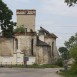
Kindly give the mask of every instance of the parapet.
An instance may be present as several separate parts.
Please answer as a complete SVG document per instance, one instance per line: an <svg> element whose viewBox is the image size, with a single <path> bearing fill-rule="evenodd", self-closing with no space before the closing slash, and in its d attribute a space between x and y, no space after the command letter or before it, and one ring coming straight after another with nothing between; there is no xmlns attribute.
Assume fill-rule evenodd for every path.
<svg viewBox="0 0 77 77"><path fill-rule="evenodd" d="M17 15L36 15L36 10L35 9L27 10L29 9L25 10L17 9L16 12Z"/></svg>

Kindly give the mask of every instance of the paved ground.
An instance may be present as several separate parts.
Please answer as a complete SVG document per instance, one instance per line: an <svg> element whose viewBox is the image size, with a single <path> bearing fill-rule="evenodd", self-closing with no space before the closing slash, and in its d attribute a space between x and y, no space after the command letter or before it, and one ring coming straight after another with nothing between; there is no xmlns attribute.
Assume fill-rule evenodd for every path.
<svg viewBox="0 0 77 77"><path fill-rule="evenodd" d="M39 69L30 68L32 69L28 68L0 68L0 77L62 77L58 75L57 76L56 71L61 70L58 68L49 68L41 69L37 68Z"/></svg>

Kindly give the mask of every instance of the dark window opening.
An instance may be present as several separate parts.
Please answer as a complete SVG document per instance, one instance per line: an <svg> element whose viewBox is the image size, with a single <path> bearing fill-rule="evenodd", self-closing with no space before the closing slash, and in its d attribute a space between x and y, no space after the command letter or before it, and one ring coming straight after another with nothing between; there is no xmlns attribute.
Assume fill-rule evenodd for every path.
<svg viewBox="0 0 77 77"><path fill-rule="evenodd" d="M19 40L15 39L16 45L16 51L18 48L18 41Z"/></svg>
<svg viewBox="0 0 77 77"><path fill-rule="evenodd" d="M31 30L30 28L30 32L33 32L32 28Z"/></svg>
<svg viewBox="0 0 77 77"><path fill-rule="evenodd" d="M25 28L25 34L27 32L27 28Z"/></svg>
<svg viewBox="0 0 77 77"><path fill-rule="evenodd" d="M31 55L33 56L34 55L33 50L33 42L34 40L32 38L31 43Z"/></svg>
<svg viewBox="0 0 77 77"><path fill-rule="evenodd" d="M52 42L52 55L54 58L54 42Z"/></svg>

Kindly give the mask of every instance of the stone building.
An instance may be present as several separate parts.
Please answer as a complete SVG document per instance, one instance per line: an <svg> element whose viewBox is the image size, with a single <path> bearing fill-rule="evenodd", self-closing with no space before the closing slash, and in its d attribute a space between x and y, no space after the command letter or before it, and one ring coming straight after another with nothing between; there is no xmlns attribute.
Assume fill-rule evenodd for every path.
<svg viewBox="0 0 77 77"><path fill-rule="evenodd" d="M34 10L18 10L16 11L17 19L17 25L18 27L22 25L24 26L27 32L34 31L35 31L35 20L36 14L36 10L32 9Z"/></svg>
<svg viewBox="0 0 77 77"><path fill-rule="evenodd" d="M12 38L3 38L1 35L0 40L0 63L3 63L5 61L2 58L5 58L6 61L5 62L8 64L12 63L15 64L35 64L33 63L42 64L49 64L53 62L54 60L58 58L58 52L56 46L56 40L57 36L54 34L49 32L45 29L42 27L40 27L40 29L38 33L35 30L35 24L36 10L18 10L16 11L17 17L17 27L21 27L19 26L23 25L25 29L25 34L14 34L16 35ZM8 63L7 58L7 56L9 61Z"/></svg>

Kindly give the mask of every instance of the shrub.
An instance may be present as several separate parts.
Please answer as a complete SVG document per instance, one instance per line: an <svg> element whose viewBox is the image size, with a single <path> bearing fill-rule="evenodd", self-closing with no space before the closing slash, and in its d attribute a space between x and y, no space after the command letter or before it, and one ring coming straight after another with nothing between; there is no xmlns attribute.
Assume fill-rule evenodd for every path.
<svg viewBox="0 0 77 77"><path fill-rule="evenodd" d="M21 34L25 33L25 28L22 26L19 27L14 30L14 33L21 33Z"/></svg>
<svg viewBox="0 0 77 77"><path fill-rule="evenodd" d="M61 67L63 67L63 60L64 59L61 58L57 59L58 60L54 63L57 65Z"/></svg>
<svg viewBox="0 0 77 77"><path fill-rule="evenodd" d="M73 74L77 74L77 64L74 63L70 69L71 73Z"/></svg>

